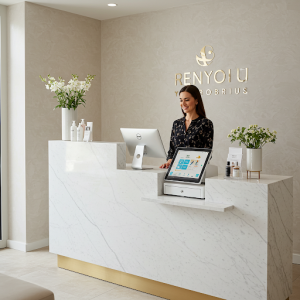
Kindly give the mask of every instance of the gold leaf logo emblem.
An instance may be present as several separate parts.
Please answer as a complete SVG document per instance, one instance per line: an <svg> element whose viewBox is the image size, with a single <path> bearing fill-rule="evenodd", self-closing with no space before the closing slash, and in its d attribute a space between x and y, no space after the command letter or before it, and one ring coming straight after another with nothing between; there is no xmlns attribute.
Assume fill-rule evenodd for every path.
<svg viewBox="0 0 300 300"><path fill-rule="evenodd" d="M203 47L200 52L200 58L197 54L196 57L196 59L197 63L201 66L207 66L211 64L213 59L214 59L215 55L213 48L213 47L208 45ZM210 57L207 57L208 56Z"/></svg>

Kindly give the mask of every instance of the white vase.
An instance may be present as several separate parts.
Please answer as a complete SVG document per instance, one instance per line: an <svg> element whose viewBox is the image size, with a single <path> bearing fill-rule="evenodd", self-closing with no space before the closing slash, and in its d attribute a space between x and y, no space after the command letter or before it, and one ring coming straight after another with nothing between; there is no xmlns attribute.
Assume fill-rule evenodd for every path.
<svg viewBox="0 0 300 300"><path fill-rule="evenodd" d="M71 140L70 135L70 130L73 120L77 125L77 110L72 109L62 108L62 140L67 141Z"/></svg>
<svg viewBox="0 0 300 300"><path fill-rule="evenodd" d="M262 149L251 149L247 148L247 171L262 171Z"/></svg>

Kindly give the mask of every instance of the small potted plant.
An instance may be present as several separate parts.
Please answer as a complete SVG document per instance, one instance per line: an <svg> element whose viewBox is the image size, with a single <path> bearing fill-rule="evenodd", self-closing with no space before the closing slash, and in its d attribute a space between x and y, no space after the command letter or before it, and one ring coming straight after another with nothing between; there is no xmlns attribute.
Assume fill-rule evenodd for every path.
<svg viewBox="0 0 300 300"><path fill-rule="evenodd" d="M232 143L235 141L239 141L239 145L244 144L247 149L247 171L258 172L262 171L262 148L265 144L270 143L275 143L277 136L277 131L270 131L268 127L267 129L257 126L259 125L250 125L249 128L243 127L242 128L238 127L232 130L230 134L228 134L228 138L230 138Z"/></svg>
<svg viewBox="0 0 300 300"><path fill-rule="evenodd" d="M94 79L95 75L87 75L84 81L79 81L77 74L72 74L72 79L68 83L68 85L65 85L65 81L60 77L58 77L59 82L55 80L55 78L50 76L50 73L48 76L48 83L47 79L40 76L41 80L46 83L45 85L47 89L56 94L57 95L52 98L56 98L58 102L54 109L57 108L62 108L62 140L70 140L70 127L73 121L77 121L77 107L80 105L86 106L85 105L86 100L84 98L87 92L91 86L91 81Z"/></svg>

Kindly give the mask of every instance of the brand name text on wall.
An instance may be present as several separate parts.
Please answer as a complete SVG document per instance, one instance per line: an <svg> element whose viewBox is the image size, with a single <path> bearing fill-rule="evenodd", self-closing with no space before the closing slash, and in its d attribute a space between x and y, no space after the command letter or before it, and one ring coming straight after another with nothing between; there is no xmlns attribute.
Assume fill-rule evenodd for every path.
<svg viewBox="0 0 300 300"><path fill-rule="evenodd" d="M202 85L209 84L213 83L220 84L232 83L233 79L232 75L233 73L231 68L227 72L220 69L214 72L213 70L207 71L175 73L175 86L182 85L200 85L200 93L210 96L210 95L243 94L245 95L248 94L248 90L246 86L238 87L234 88L226 86L219 88L202 88L201 89ZM214 50L212 46L204 46L200 52L200 56L196 55L196 61L200 67L206 67L211 64L215 56ZM248 80L248 75L249 71L248 68L236 68L236 79L238 83L246 83ZM178 91L175 91L176 96L178 95Z"/></svg>

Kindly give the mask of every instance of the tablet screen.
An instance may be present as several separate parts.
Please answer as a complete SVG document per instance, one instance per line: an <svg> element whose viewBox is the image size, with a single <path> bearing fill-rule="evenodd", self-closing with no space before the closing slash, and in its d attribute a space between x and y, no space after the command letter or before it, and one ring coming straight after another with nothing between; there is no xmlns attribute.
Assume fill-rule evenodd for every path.
<svg viewBox="0 0 300 300"><path fill-rule="evenodd" d="M211 149L184 148L178 148L175 154L169 169L166 175L166 179L168 180L183 181L199 183L202 176L206 167L209 157L210 157Z"/></svg>

